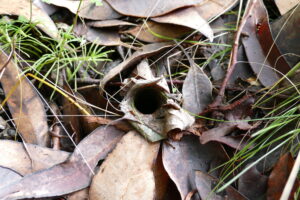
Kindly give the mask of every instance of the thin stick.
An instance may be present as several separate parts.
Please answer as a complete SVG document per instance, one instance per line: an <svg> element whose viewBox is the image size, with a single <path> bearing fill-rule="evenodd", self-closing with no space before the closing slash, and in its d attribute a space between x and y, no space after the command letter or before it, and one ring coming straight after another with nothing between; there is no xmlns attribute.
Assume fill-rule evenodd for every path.
<svg viewBox="0 0 300 200"><path fill-rule="evenodd" d="M215 99L213 103L208 106L211 107L218 107L222 102L225 92L226 86L229 80L232 75L234 70L237 63L237 55L240 37L241 37L242 31L246 23L248 18L251 17L252 11L257 1L258 0L252 0L254 1L249 1L247 7L248 8L244 15L244 16L238 29L235 36L235 40L233 45L233 49L231 54L231 58L229 64L226 75L224 79L220 90L219 91L218 95Z"/></svg>

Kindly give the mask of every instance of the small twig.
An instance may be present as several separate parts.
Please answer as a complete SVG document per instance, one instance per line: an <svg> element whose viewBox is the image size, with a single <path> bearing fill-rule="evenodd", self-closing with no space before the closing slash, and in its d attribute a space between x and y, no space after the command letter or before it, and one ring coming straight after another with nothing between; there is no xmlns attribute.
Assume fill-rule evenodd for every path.
<svg viewBox="0 0 300 200"><path fill-rule="evenodd" d="M5 69L11 60L13 56L15 50L14 43L12 44L12 48L7 60L0 68L0 73Z"/></svg>
<svg viewBox="0 0 300 200"><path fill-rule="evenodd" d="M252 95L246 94L246 95L239 99L228 105L220 106L211 107L207 107L207 109L198 114L200 115L204 115L213 111L219 110L220 111L226 111L231 110L233 109L247 100L251 97L252 97Z"/></svg>
<svg viewBox="0 0 300 200"><path fill-rule="evenodd" d="M237 63L237 57L239 42L241 35L248 18L251 17L252 11L257 1L258 0L252 0L254 1L249 1L250 6L249 4L247 7L248 8L244 15L244 16L238 29L236 33L234 42L233 47L232 54L231 52L231 57L227 71L226 75L224 79L220 90L219 91L218 95L215 99L213 103L208 106L211 107L219 107L222 102L225 92L226 86L229 80L232 75L234 70Z"/></svg>

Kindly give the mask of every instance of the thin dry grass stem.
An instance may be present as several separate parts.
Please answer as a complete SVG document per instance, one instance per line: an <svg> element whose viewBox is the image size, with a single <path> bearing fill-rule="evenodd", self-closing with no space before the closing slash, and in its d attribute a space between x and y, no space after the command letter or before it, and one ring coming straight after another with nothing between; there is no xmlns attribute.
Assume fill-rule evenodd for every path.
<svg viewBox="0 0 300 200"><path fill-rule="evenodd" d="M295 162L293 167L286 184L285 185L284 189L280 198L280 200L288 200L291 192L294 185L294 183L297 178L298 173L300 168L300 153L299 151Z"/></svg>

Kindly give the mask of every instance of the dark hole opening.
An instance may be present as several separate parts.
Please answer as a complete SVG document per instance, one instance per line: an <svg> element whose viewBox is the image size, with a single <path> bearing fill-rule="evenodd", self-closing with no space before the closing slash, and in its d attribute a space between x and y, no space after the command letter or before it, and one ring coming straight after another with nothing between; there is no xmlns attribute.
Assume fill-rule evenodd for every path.
<svg viewBox="0 0 300 200"><path fill-rule="evenodd" d="M155 112L163 103L164 99L162 94L158 89L149 87L147 89L147 87L138 90L134 98L134 105L136 109L140 112L144 114L151 114Z"/></svg>

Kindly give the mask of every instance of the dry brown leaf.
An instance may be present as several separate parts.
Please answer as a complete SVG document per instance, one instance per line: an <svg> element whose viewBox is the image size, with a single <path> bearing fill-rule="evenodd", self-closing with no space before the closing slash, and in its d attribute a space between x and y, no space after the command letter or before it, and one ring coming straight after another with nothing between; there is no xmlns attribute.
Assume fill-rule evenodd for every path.
<svg viewBox="0 0 300 200"><path fill-rule="evenodd" d="M163 145L163 163L166 170L170 177L175 183L180 194L182 199L186 197L189 192L196 189L194 171L199 170L206 172L213 168L218 166L226 160L226 155L224 151L220 145L212 142L204 145L200 144L198 137L190 135L191 136L184 136L181 141L169 141L169 144L165 143ZM216 173L219 170L215 170Z"/></svg>
<svg viewBox="0 0 300 200"><path fill-rule="evenodd" d="M32 11L31 8L31 0L11 0L8 2L1 2L0 5L0 14L22 16L34 23L37 23L37 27L41 29L52 38L57 38L59 37L58 32L58 30L56 26L50 17L42 10L34 4L32 4Z"/></svg>
<svg viewBox="0 0 300 200"><path fill-rule="evenodd" d="M151 18L155 22L171 24L179 25L187 27L194 29L198 31L208 38L212 42L214 37L213 31L206 20L202 18L200 14L197 11L195 7L190 7L188 8L182 9L174 11L170 13L159 17Z"/></svg>
<svg viewBox="0 0 300 200"><path fill-rule="evenodd" d="M124 70L136 64L141 60L146 57L148 57L158 53L163 50L168 48L174 44L170 43L153 43L155 44L144 45L141 50L138 50L133 53L130 57L121 63L117 66L110 70L104 77L100 83L101 94L102 92L103 94L105 87L106 83L109 81Z"/></svg>
<svg viewBox="0 0 300 200"><path fill-rule="evenodd" d="M0 189L12 183L21 179L22 177L21 175L14 171L8 168L7 168L0 166L0 175L1 179L0 184Z"/></svg>
<svg viewBox="0 0 300 200"><path fill-rule="evenodd" d="M159 149L160 143L148 143L139 133L132 131L125 135L112 153L107 158L101 166L99 171L93 179L90 190L90 199L93 200L142 200L153 200L155 197L155 184L153 168L157 155Z"/></svg>
<svg viewBox="0 0 300 200"><path fill-rule="evenodd" d="M259 23L267 19L268 19L267 12L263 4L262 0L258 0L255 4L253 10L255 11L252 15L256 17L249 17L247 20L243 30L249 36L242 37L242 41L250 66L257 76L258 79L265 87L272 86L279 78L275 71L272 67L272 64L268 60L265 55L264 51L263 51L257 36ZM252 50L255 49L255 51Z"/></svg>
<svg viewBox="0 0 300 200"><path fill-rule="evenodd" d="M7 65L0 81L4 90L6 97L8 97L8 104L11 115L12 114L17 130L21 135L23 140L27 143L36 144L43 146L49 146L49 140L48 127L45 109L43 103L38 95L35 90L34 87L28 79L23 77L19 79L20 72L18 66L14 63L11 60ZM7 61L8 57L2 50L0 57L0 62L2 66L6 61ZM18 84L18 86L15 90L15 88Z"/></svg>
<svg viewBox="0 0 300 200"><path fill-rule="evenodd" d="M216 185L219 181L218 179L202 171L196 171L195 174L195 180L198 192L200 194L201 198L201 199L220 200L246 200L248 199L241 194L234 188L232 186L228 186L225 190L225 192L222 192L217 194L214 190Z"/></svg>
<svg viewBox="0 0 300 200"><path fill-rule="evenodd" d="M193 62L192 62L188 73L184 81L182 89L183 101L183 108L192 113L197 114L203 111L204 108L211 102L212 98L212 84L208 77L199 66L198 66Z"/></svg>
<svg viewBox="0 0 300 200"><path fill-rule="evenodd" d="M100 127L90 134L83 140L82 140L68 160L62 163L45 170L40 171L26 176L19 181L12 184L0 190L0 199L13 199L36 198L58 196L71 193L80 190L89 186L90 184L94 169L100 159L104 159L107 155L115 146L123 136L124 133L111 126L103 126L105 127Z"/></svg>
<svg viewBox="0 0 300 200"><path fill-rule="evenodd" d="M238 0L207 0L209 1L204 1L204 2L196 6L195 7L197 11L205 20L210 21L213 19L215 19L219 16L226 12L230 9L237 4Z"/></svg>
<svg viewBox="0 0 300 200"><path fill-rule="evenodd" d="M99 6L98 6L90 0L83 0L78 15L79 16L83 18L95 20L104 20L115 19L121 17L117 12L113 10L109 4L108 5L106 1L101 1L103 5ZM49 3L57 6L64 7L70 10L72 13L77 14L78 6L79 8L80 1L72 0L47 0Z"/></svg>
<svg viewBox="0 0 300 200"><path fill-rule="evenodd" d="M138 0L129 0L125 1L113 0L107 0L108 3L118 12L122 14L127 16L144 17L153 17L162 15L177 9L180 8L184 7L193 6L202 2L202 0L184 0L186 1L178 0L165 0L161 1L153 0L142 1Z"/></svg>
<svg viewBox="0 0 300 200"><path fill-rule="evenodd" d="M192 116L182 108L178 109L177 109L170 108L166 110L166 114L165 128L165 132L168 133L172 132L173 131L181 131L186 130L190 127L192 126L195 121L194 117ZM171 103L168 105L172 105Z"/></svg>
<svg viewBox="0 0 300 200"><path fill-rule="evenodd" d="M64 116L63 117L63 121L65 122L66 126L66 127L69 132L74 134L75 142L77 145L83 136L82 135L82 125L80 122L80 118L81 117L77 116L81 114L78 108L66 98L64 97L62 97L62 111ZM68 83L64 81L63 89L67 92L73 96L75 96L71 88ZM73 97L71 97L72 99L76 101Z"/></svg>
<svg viewBox="0 0 300 200"><path fill-rule="evenodd" d="M273 40L281 53L291 68L292 67L294 66L300 61L299 56L294 56L296 55L300 55L299 40L300 42L300 22L299 24L300 16L300 1L298 0L297 0L299 3L296 7L285 14L279 18L273 21L272 20L271 29L273 38L277 37L276 38L276 41L274 38ZM276 62L276 66L279 67L280 64L279 64L275 58Z"/></svg>
<svg viewBox="0 0 300 200"><path fill-rule="evenodd" d="M284 15L286 13L298 4L299 4L299 0L275 0L275 2L279 11L280 11L281 15Z"/></svg>
<svg viewBox="0 0 300 200"><path fill-rule="evenodd" d="M88 200L89 198L88 199L89 193L88 195L89 189L90 188L87 188L80 190L73 193L72 194L68 195L67 199L70 200Z"/></svg>
<svg viewBox="0 0 300 200"><path fill-rule="evenodd" d="M24 176L25 175L30 174L39 170L49 168L57 164L64 162L68 158L70 154L68 152L53 150L52 149L30 144L26 144L27 151L22 143L6 140L0 140L0 166L6 167L12 169L20 174Z"/></svg>
<svg viewBox="0 0 300 200"><path fill-rule="evenodd" d="M122 26L136 26L135 24L125 21L121 20L113 19L111 20L106 20L98 21L88 22L87 25L92 27L101 28L107 27Z"/></svg>
<svg viewBox="0 0 300 200"><path fill-rule="evenodd" d="M239 136L226 136L229 134L234 130L237 128L237 123L231 122L227 122L229 123L222 123L216 127L203 132L200 137L200 140L201 144L205 144L209 142L214 141L222 143L227 145L233 148L241 150L247 143L247 137L243 137L243 135Z"/></svg>
<svg viewBox="0 0 300 200"><path fill-rule="evenodd" d="M257 170L256 166L252 167L241 176L238 181L238 191L245 196L250 199L261 199L265 196L267 188L268 177L262 174Z"/></svg>
<svg viewBox="0 0 300 200"><path fill-rule="evenodd" d="M74 32L79 36L83 36L89 41L99 45L110 46L116 46L120 45L127 46L125 43L121 42L118 32L114 30L107 30L92 28L82 24L83 23L77 23L74 29Z"/></svg>
<svg viewBox="0 0 300 200"><path fill-rule="evenodd" d="M270 200L279 200L291 172L294 164L294 160L291 154L287 153L282 156L281 156L276 164L273 169L270 175L268 180L267 199ZM294 193L299 189L300 183L299 179L298 177L294 183L291 193L289 197L289 200L293 200Z"/></svg>
<svg viewBox="0 0 300 200"><path fill-rule="evenodd" d="M157 34L161 36L167 37L171 39L179 38L184 35L191 32L191 29L186 27L170 24L162 24L151 21L149 21L145 23L147 24L141 24L136 27L133 28L126 31L124 31L124 33L128 33L134 36L138 39L147 42L152 42L150 43L157 42L163 42L168 40L161 37L156 36L153 34Z"/></svg>

